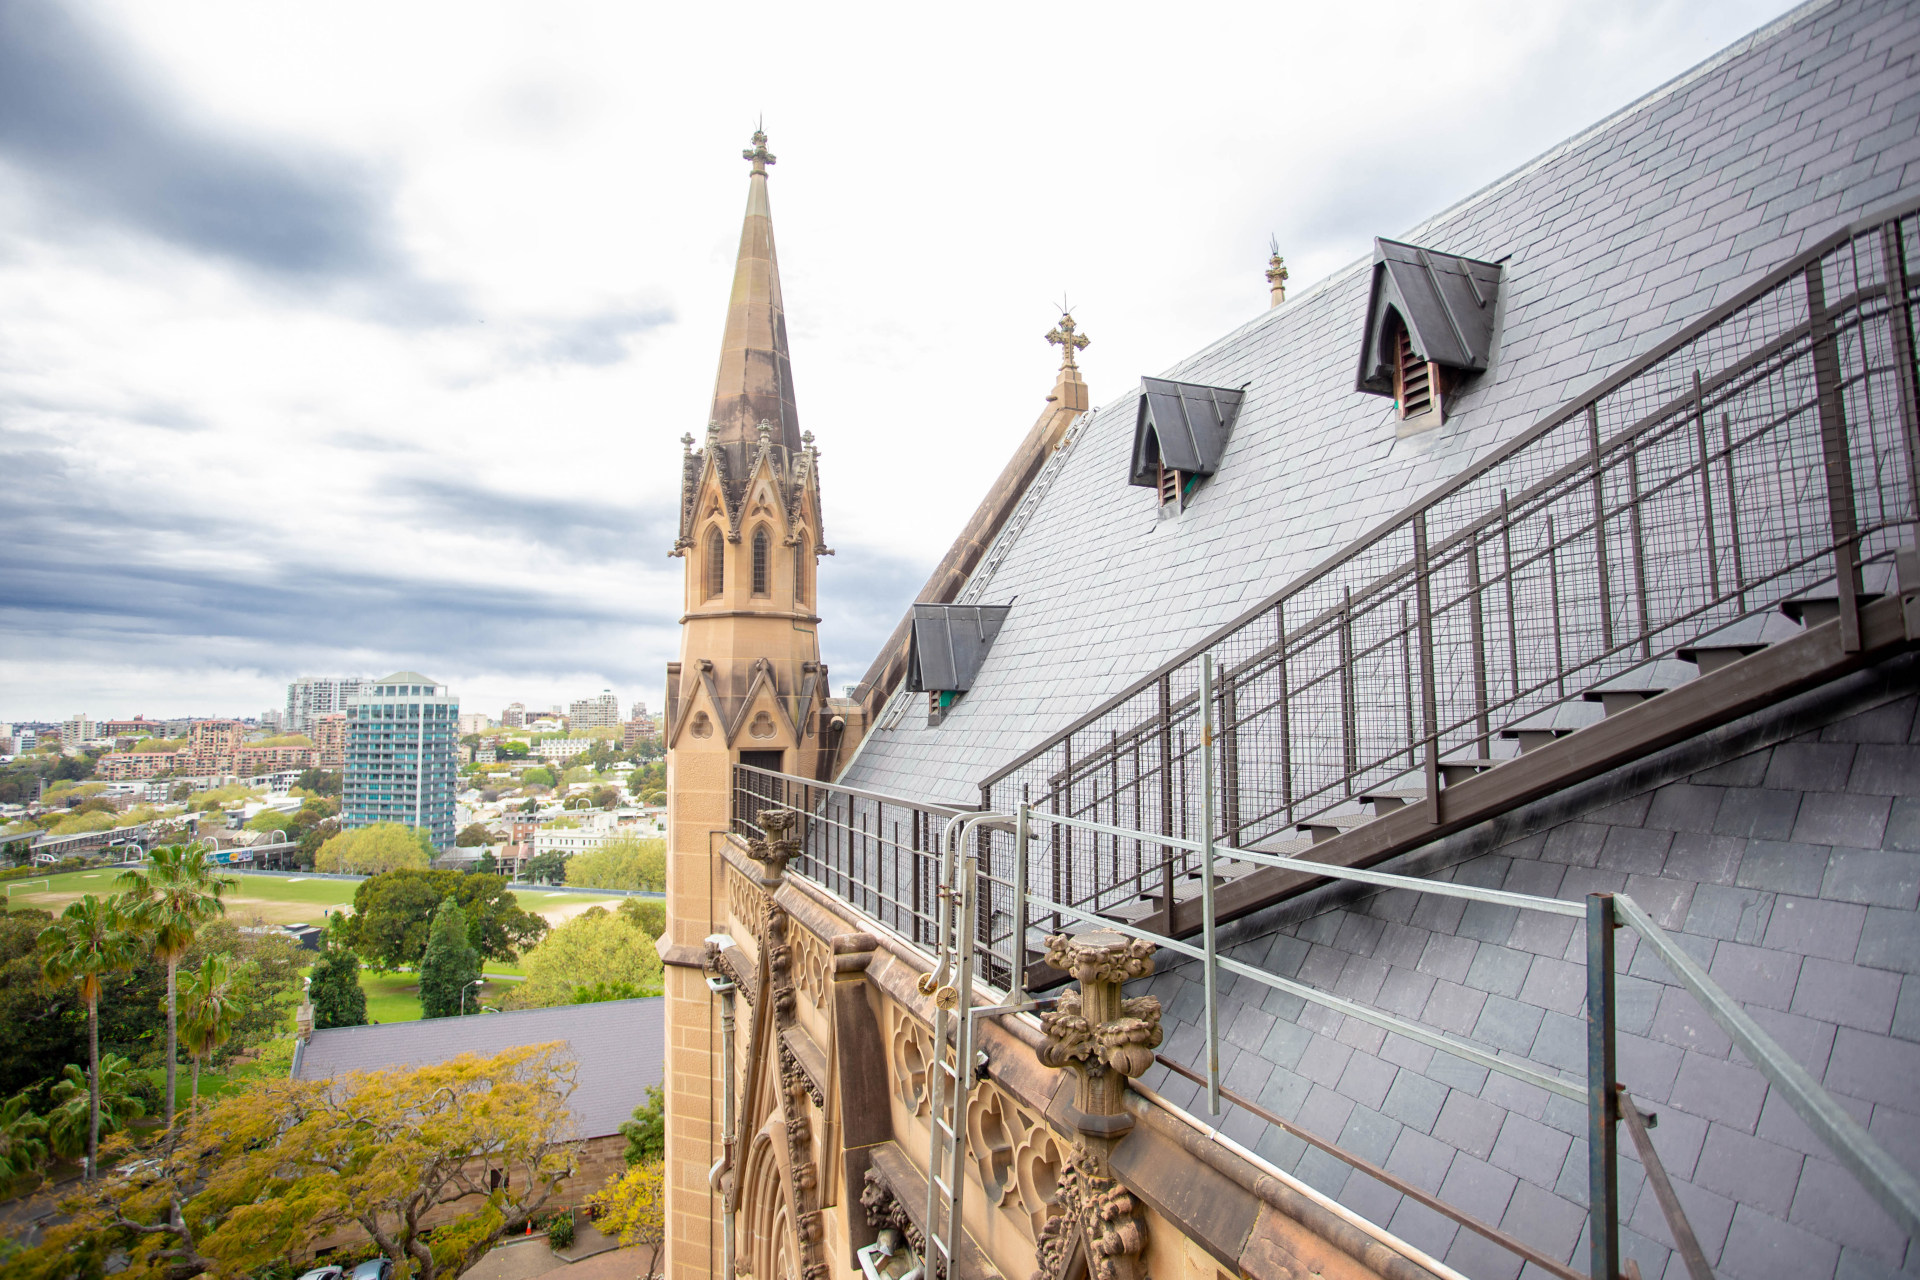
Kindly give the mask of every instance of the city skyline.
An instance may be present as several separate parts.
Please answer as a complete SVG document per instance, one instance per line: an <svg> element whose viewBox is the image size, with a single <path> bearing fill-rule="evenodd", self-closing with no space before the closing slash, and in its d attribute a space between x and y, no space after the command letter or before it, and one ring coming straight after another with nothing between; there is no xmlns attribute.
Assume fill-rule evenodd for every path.
<svg viewBox="0 0 1920 1280"><path fill-rule="evenodd" d="M1380 12L1379 29L1420 29L1421 39L1356 42L1341 12L1292 14L1284 40L1244 38L1271 25L1265 9L1219 5L1168 31L1150 10L1111 10L1099 24L1049 12L956 35L931 13L845 30L777 9L750 20L791 55L745 102L730 74L733 17L696 12L278 9L12 2L0 51L0 161L12 193L0 211L0 462L13 480L15 535L0 558L0 687L10 715L56 718L83 706L173 713L272 706L287 680L310 670L432 669L475 704L566 700L591 687L657 701L683 609L671 546L680 435L702 431L738 210L737 154L761 111L781 162L774 183L803 423L818 436L835 555L820 564L821 645L836 689L855 681L1046 396L1057 357L1042 339L1065 289L1091 345L1080 357L1096 405L1265 309L1268 236L1277 236L1298 296L1419 218L1456 201L1785 10L1778 0L1604 6L1456 5ZM1421 112L1449 121L1447 146L1405 153L1401 109L1373 86L1402 77L1421 85ZM1124 64L1149 45L1163 54L1150 103L1131 78L1077 70ZM1052 195L1053 211L1005 198L1013 187ZM955 49L930 67L910 53L929 41ZM1148 179L1177 157L1183 182Z"/></svg>

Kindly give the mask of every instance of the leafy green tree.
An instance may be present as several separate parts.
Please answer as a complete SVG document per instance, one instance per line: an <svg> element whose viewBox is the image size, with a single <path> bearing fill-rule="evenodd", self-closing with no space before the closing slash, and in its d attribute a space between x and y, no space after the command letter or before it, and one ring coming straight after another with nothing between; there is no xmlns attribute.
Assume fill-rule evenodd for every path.
<svg viewBox="0 0 1920 1280"><path fill-rule="evenodd" d="M377 823L366 827L342 832L326 841L316 852L314 869L324 872L343 872L371 875L397 870L424 870L437 852L427 831L397 823Z"/></svg>
<svg viewBox="0 0 1920 1280"><path fill-rule="evenodd" d="M663 968L657 952L644 935L620 915L596 906L553 930L544 941L526 953L521 962L528 977L508 991L505 1002L511 1008L548 1007L572 1003L576 991L587 986L625 984L644 994L657 994L663 985Z"/></svg>
<svg viewBox="0 0 1920 1280"><path fill-rule="evenodd" d="M192 785L187 782L179 782L169 789L168 798L170 802L179 803L188 801L193 793Z"/></svg>
<svg viewBox="0 0 1920 1280"><path fill-rule="evenodd" d="M614 836L595 847L574 855L566 866L566 883L585 887L627 890L664 891L666 863L665 842L657 839L643 839L632 836Z"/></svg>
<svg viewBox="0 0 1920 1280"><path fill-rule="evenodd" d="M556 780L553 772L544 766L537 766L526 769L521 776L522 785L533 786L552 787Z"/></svg>
<svg viewBox="0 0 1920 1280"><path fill-rule="evenodd" d="M26 1092L20 1092L0 1104L0 1183L15 1181L39 1170L45 1163L49 1154L47 1140L48 1126L45 1120L32 1112Z"/></svg>
<svg viewBox="0 0 1920 1280"><path fill-rule="evenodd" d="M55 917L44 911L20 907L0 914L0 1097L33 1087L42 1098L61 1064L88 1060L89 1024L86 1006L71 981L49 982L43 972L38 938ZM132 1057L149 1051L164 1035L164 969L142 952L132 968L103 975L98 1028L102 1051L114 1051Z"/></svg>
<svg viewBox="0 0 1920 1280"><path fill-rule="evenodd" d="M228 1036L214 1051L213 1062L220 1063L237 1053L269 1042L284 1034L287 1013L297 1001L305 955L291 939L277 933L245 933L229 920L219 919L204 926L181 963L184 972L202 968L209 957L225 956L230 964L233 1008Z"/></svg>
<svg viewBox="0 0 1920 1280"><path fill-rule="evenodd" d="M535 883L554 885L565 883L567 879L568 861L566 854L551 850L544 853L537 854L528 860L526 866L527 875Z"/></svg>
<svg viewBox="0 0 1920 1280"><path fill-rule="evenodd" d="M313 768L302 771L297 777L294 785L296 789L320 796L340 796L342 789L343 776L340 772Z"/></svg>
<svg viewBox="0 0 1920 1280"><path fill-rule="evenodd" d="M170 1129L175 1115L178 1032L177 967L203 924L226 912L221 896L238 881L218 875L205 846L198 844L158 847L149 853L147 869L123 872L117 880L126 890L128 920L167 971L167 1016L165 1122Z"/></svg>
<svg viewBox="0 0 1920 1280"><path fill-rule="evenodd" d="M619 916L650 939L658 939L665 931L665 901L629 898L620 902L617 912Z"/></svg>
<svg viewBox="0 0 1920 1280"><path fill-rule="evenodd" d="M419 994L424 1018L456 1016L463 1012L464 996L471 984L480 977L480 957L468 938L468 924L465 914L450 894L435 911L425 954L420 966Z"/></svg>
<svg viewBox="0 0 1920 1280"><path fill-rule="evenodd" d="M654 994L628 982L617 981L613 982L599 982L577 987L573 990L570 1004L586 1004L642 998Z"/></svg>
<svg viewBox="0 0 1920 1280"><path fill-rule="evenodd" d="M89 1089L89 1076L72 1064L65 1066L61 1079L49 1091L53 1106L47 1117L50 1146L61 1158L75 1159L85 1152L90 1170L96 1162L99 1135L119 1131L146 1112L136 1086L136 1075L126 1058L110 1053L92 1068L98 1089Z"/></svg>
<svg viewBox="0 0 1920 1280"><path fill-rule="evenodd" d="M481 854L475 865L475 872L482 874L498 874L498 862L493 853L491 847L487 847Z"/></svg>
<svg viewBox="0 0 1920 1280"><path fill-rule="evenodd" d="M474 1266L501 1238L543 1215L556 1186L577 1168L578 1146L568 1138L574 1071L558 1044L511 1049L486 1060L469 1054L425 1067L395 1069L327 1081L259 1080L188 1118L178 1141L149 1148L136 1173L75 1190L37 1244L6 1261L7 1280L54 1280L112 1272L121 1280L291 1275L301 1267L270 1266L269 1260L302 1261L349 1231L354 1239L375 1241L395 1273L419 1280L453 1280ZM504 1171L499 1187L473 1195L472 1171L480 1167Z"/></svg>
<svg viewBox="0 0 1920 1280"><path fill-rule="evenodd" d="M190 1109L198 1109L198 1084L201 1067L230 1037L241 1008L239 991L234 980L233 968L227 955L208 955L198 969L189 971L182 993L183 1010L182 1039L192 1061Z"/></svg>
<svg viewBox="0 0 1920 1280"><path fill-rule="evenodd" d="M342 923L343 937L367 963L378 969L391 970L420 964L425 954L433 914L443 898L453 895L467 917L470 944L486 959L509 963L546 933L546 921L522 908L502 876L446 870L402 870L371 877L356 888L353 913Z"/></svg>
<svg viewBox="0 0 1920 1280"><path fill-rule="evenodd" d="M131 968L141 952L137 940L127 929L116 899L103 902L90 894L66 907L65 911L40 934L43 973L51 983L72 982L77 985L88 1012L90 1098L94 1101L87 1130L85 1178L95 1177L100 1128L101 1062L99 1053L98 1008L106 973Z"/></svg>
<svg viewBox="0 0 1920 1280"><path fill-rule="evenodd" d="M308 997L313 1008L315 1029L366 1025L366 993L359 983L360 959L348 948L329 944L323 948L312 968Z"/></svg>
<svg viewBox="0 0 1920 1280"><path fill-rule="evenodd" d="M284 833L294 825L296 818L294 814L269 809L261 812L245 824L248 831Z"/></svg>
<svg viewBox="0 0 1920 1280"><path fill-rule="evenodd" d="M629 1167L664 1158L664 1134L665 1110L663 1090L660 1086L648 1086L647 1101L634 1109L632 1119L620 1125L620 1132L626 1138L625 1161Z"/></svg>
<svg viewBox="0 0 1920 1280"><path fill-rule="evenodd" d="M482 847L492 843L492 837L483 823L471 823L460 831L455 840L456 847Z"/></svg>

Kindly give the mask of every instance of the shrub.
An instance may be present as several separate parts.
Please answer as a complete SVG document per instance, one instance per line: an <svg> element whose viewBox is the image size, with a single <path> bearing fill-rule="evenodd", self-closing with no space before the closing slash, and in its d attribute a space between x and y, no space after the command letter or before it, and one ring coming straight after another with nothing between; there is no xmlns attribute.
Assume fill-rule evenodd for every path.
<svg viewBox="0 0 1920 1280"><path fill-rule="evenodd" d="M555 1215L548 1224L547 1233L550 1247L557 1250L571 1247L575 1238L575 1224L571 1211Z"/></svg>

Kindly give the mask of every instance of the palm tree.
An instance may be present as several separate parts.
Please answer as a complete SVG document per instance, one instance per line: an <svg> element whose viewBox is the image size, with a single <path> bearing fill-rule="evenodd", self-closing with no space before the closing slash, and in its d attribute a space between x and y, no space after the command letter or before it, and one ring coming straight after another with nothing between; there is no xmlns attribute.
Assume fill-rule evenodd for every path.
<svg viewBox="0 0 1920 1280"><path fill-rule="evenodd" d="M54 1104L47 1117L49 1143L54 1153L69 1159L78 1155L88 1134L96 1147L99 1135L116 1132L144 1113L144 1104L133 1093L133 1071L129 1062L119 1055L108 1053L97 1066L99 1089L90 1088L88 1078L72 1065L65 1066L62 1079L53 1085L48 1094Z"/></svg>
<svg viewBox="0 0 1920 1280"><path fill-rule="evenodd" d="M155 956L167 970L167 1033L165 1111L166 1127L171 1128L175 1114L178 1031L177 966L191 945L201 924L226 911L221 896L238 882L218 876L205 846L196 844L159 847L150 852L146 871L132 870L122 873L117 881L126 887L134 923L148 941Z"/></svg>
<svg viewBox="0 0 1920 1280"><path fill-rule="evenodd" d="M32 1112L24 1090L0 1104L0 1183L19 1179L39 1169L48 1156L46 1121Z"/></svg>
<svg viewBox="0 0 1920 1280"><path fill-rule="evenodd" d="M225 955L209 955L199 970L189 972L182 991L183 1014L182 1037L193 1064L189 1112L197 1108L199 1075L203 1064L230 1036L234 1018L240 1009L233 983L229 958Z"/></svg>
<svg viewBox="0 0 1920 1280"><path fill-rule="evenodd" d="M106 973L131 968L138 957L138 942L127 930L117 900L102 901L89 894L72 904L40 934L43 973L52 983L75 981L88 1008L90 1105L87 1148L86 1178L95 1175L100 1124L99 1102L100 1064L98 1037L98 1005Z"/></svg>

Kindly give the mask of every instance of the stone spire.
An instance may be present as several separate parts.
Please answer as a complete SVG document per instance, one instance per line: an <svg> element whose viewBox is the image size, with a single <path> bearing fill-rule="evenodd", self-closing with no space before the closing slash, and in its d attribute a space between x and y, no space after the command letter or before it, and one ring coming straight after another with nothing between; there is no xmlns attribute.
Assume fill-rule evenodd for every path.
<svg viewBox="0 0 1920 1280"><path fill-rule="evenodd" d="M717 441L732 457L734 474L742 477L759 438L758 425L764 421L774 425L772 443L796 455L801 447L767 185L768 168L777 161L767 150L765 132L756 131L743 157L752 163L748 196L710 418Z"/></svg>

